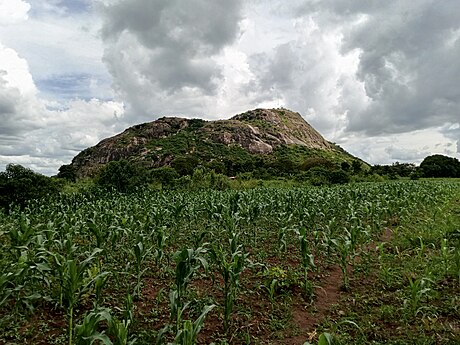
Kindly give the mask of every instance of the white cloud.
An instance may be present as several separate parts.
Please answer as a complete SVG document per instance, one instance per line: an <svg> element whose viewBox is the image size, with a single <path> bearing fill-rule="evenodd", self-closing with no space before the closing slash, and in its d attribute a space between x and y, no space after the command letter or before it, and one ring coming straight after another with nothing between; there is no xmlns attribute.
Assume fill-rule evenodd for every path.
<svg viewBox="0 0 460 345"><path fill-rule="evenodd" d="M87 101L76 99L69 102L61 102L59 106L65 105L65 110L49 110L50 103L40 98L26 60L20 57L13 49L6 47L0 43L0 61L2 61L0 76L0 167L4 168L9 163L23 164L35 170L49 175L56 174L59 166L68 162L82 149L94 145L103 138L115 134L127 126L123 119L124 108L122 103L111 101L104 101L93 99Z"/></svg>
<svg viewBox="0 0 460 345"><path fill-rule="evenodd" d="M194 116L211 119L224 118L252 108L284 106L299 112L327 138L371 163L390 163L395 160L420 161L421 157L433 153L459 155L460 147L460 64L460 8L457 0L436 1L432 0L387 2L374 0L365 2L346 0L250 0L193 0L189 1L129 0L46 0L40 1L0 0L0 165L13 160L51 174L56 173L58 166L69 161L78 151L128 126L166 115Z"/></svg>
<svg viewBox="0 0 460 345"><path fill-rule="evenodd" d="M89 76L94 80L93 85L98 85L97 89L89 90L89 97L106 98L113 98L114 94L111 88L111 78L102 60L103 52L103 45L101 41L99 32L102 20L95 13L75 14L70 17L64 14L66 7L62 5L62 1L32 1L28 20L11 22L6 25L0 25L0 42L17 52L21 58L27 60L30 71L37 83L43 82L50 83L76 75L84 75ZM41 90L43 96L59 102L60 95Z"/></svg>
<svg viewBox="0 0 460 345"><path fill-rule="evenodd" d="M426 157L433 154L440 154L460 158L460 153L456 151L455 141L453 141L444 134L445 127L434 127L405 133L401 133L388 135L372 136L367 136L357 133L344 135L336 142L340 145L354 155L363 159L371 164L388 164L397 161L401 162L416 163L418 164Z"/></svg>
<svg viewBox="0 0 460 345"><path fill-rule="evenodd" d="M24 1L20 0L0 0L0 26L20 22L28 19L28 13L30 9L30 4Z"/></svg>

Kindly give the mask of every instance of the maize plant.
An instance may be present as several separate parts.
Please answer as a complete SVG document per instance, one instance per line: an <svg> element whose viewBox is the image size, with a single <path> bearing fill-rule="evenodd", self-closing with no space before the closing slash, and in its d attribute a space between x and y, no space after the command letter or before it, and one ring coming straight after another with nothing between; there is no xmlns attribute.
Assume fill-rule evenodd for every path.
<svg viewBox="0 0 460 345"><path fill-rule="evenodd" d="M409 274L408 278L409 284L409 291L410 297L404 301L405 310L408 310L412 316L416 316L420 310L420 304L423 298L428 297L429 291L430 293L432 289L428 285L435 283L431 279L424 277L413 279Z"/></svg>
<svg viewBox="0 0 460 345"><path fill-rule="evenodd" d="M200 331L203 326L205 319L207 315L216 305L208 305L210 306L205 306L202 312L198 318L193 322L189 320L183 320L182 327L178 329L177 333L174 339L174 344L181 345L196 345L197 337Z"/></svg>
<svg viewBox="0 0 460 345"><path fill-rule="evenodd" d="M135 268L136 284L134 290L134 296L139 297L141 288L141 278L142 276L148 268L142 268L145 262L152 250L151 246L148 248L144 246L144 242L147 240L141 236L138 236L138 242L133 246L132 251L135 261Z"/></svg>
<svg viewBox="0 0 460 345"><path fill-rule="evenodd" d="M155 257L156 263L158 266L162 263L161 262L164 257L166 242L168 238L165 231L165 227L159 227L155 232L156 242L157 246L156 253Z"/></svg>
<svg viewBox="0 0 460 345"><path fill-rule="evenodd" d="M10 237L11 247L12 248L16 249L16 258L20 258L22 249L26 248L35 233L34 228L30 224L30 220L22 213L19 220L19 227L13 226L8 233L9 237Z"/></svg>
<svg viewBox="0 0 460 345"><path fill-rule="evenodd" d="M101 253L102 249L95 249L88 258L80 262L79 262L74 259L67 259L61 256L54 255L56 266L59 274L58 274L60 290L60 305L66 308L68 319L68 335L69 345L72 344L73 338L73 319L74 309L80 300L80 298L84 293L88 291L95 281L102 276L108 274L107 272L102 272L91 278L88 277L88 269L90 268L92 261L96 259L97 254Z"/></svg>
<svg viewBox="0 0 460 345"><path fill-rule="evenodd" d="M182 317L182 313L187 305L184 305L183 300L188 285L191 281L195 273L202 267L207 274L208 268L208 263L203 255L207 252L206 245L205 243L203 246L196 249L189 249L185 248L179 251L174 254L174 259L176 263L175 290L170 291L170 301L171 313L170 311L171 321L175 320L176 326L180 324Z"/></svg>
<svg viewBox="0 0 460 345"><path fill-rule="evenodd" d="M224 329L227 333L229 326L230 318L233 310L234 302L236 298L239 286L240 275L247 266L249 253L245 253L243 250L243 246L238 244L239 236L237 233L233 233L229 241L230 247L230 253L226 253L228 252L220 246L213 246L210 252L211 257L223 279L224 283Z"/></svg>
<svg viewBox="0 0 460 345"><path fill-rule="evenodd" d="M315 267L314 262L314 257L310 250L306 231L306 227L300 227L298 234L301 252L301 260L303 269L304 281L304 292L306 296L312 297L313 291L313 287L311 283L308 278L308 272Z"/></svg>
<svg viewBox="0 0 460 345"><path fill-rule="evenodd" d="M343 278L343 283L342 287L346 292L349 288L349 275L348 271L349 259L351 251L351 242L347 236L341 236L337 239L332 240L335 246L336 251L339 259L339 265L341 269Z"/></svg>
<svg viewBox="0 0 460 345"><path fill-rule="evenodd" d="M129 320L125 320L121 321L111 314L110 308L102 308L91 312L85 316L81 324L77 325L75 328L75 345L85 345L97 342L106 345L125 345L134 344L136 340L128 341L128 330L130 322ZM103 322L107 325L107 330L99 331Z"/></svg>

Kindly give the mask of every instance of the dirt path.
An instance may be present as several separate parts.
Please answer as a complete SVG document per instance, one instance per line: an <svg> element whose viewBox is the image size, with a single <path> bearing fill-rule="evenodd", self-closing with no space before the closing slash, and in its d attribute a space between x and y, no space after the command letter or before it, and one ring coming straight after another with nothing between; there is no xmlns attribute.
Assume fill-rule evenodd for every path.
<svg viewBox="0 0 460 345"><path fill-rule="evenodd" d="M341 295L346 293L340 290L342 283L342 271L338 265L334 265L328 269L320 283L320 286L315 288L315 299L314 304L315 312L307 311L308 306L302 297L296 296L293 305L293 320L296 326L301 330L299 335L289 338L284 339L280 344L293 345L302 345L306 340L310 341L317 336L316 329L317 325L321 323L330 313L331 307L339 302ZM376 250L377 244L381 242L389 242L393 237L393 232L390 228L386 228L378 241L371 242L366 248L366 250ZM348 269L350 276L352 275L352 268L350 265Z"/></svg>
<svg viewBox="0 0 460 345"><path fill-rule="evenodd" d="M332 305L336 304L339 300L341 293L340 288L342 281L342 273L340 268L338 265L334 265L327 270L324 275L324 280L321 281L321 285L315 288L315 297L314 306L315 310L312 314L309 307L301 296L296 296L296 297L293 303L293 320L296 326L301 330L299 334L293 337L284 339L280 344L294 345L303 344L305 341L310 340L316 336L316 327L329 313Z"/></svg>

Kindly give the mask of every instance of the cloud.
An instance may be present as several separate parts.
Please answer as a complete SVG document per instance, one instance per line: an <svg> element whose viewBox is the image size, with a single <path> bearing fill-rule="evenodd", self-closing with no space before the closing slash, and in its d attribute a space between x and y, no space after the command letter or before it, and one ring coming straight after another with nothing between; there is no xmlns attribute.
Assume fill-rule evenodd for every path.
<svg viewBox="0 0 460 345"><path fill-rule="evenodd" d="M40 98L39 93L30 73L27 61L19 56L16 51L0 44L0 59L2 63L0 73L0 166L4 167L9 163L23 164L35 170L49 175L56 174L59 166L69 162L77 153L87 147L94 145L103 138L114 134L124 129L127 125L123 118L124 110L123 104L115 101L103 101L95 99L86 100L74 99L59 103L61 110L50 110L50 103Z"/></svg>
<svg viewBox="0 0 460 345"><path fill-rule="evenodd" d="M30 9L30 4L24 1L20 0L0 0L0 25L7 25L27 20L28 16L28 13Z"/></svg>
<svg viewBox="0 0 460 345"><path fill-rule="evenodd" d="M28 63L30 72L33 76L42 98L58 102L61 97L68 98L69 94L55 93L56 89L49 89L52 85L68 83L70 78L74 79L76 87L85 81L85 94L77 97L112 99L114 96L112 88L112 79L105 65L102 61L103 47L99 32L102 21L93 11L87 12L68 12L67 7L72 6L83 6L87 1L77 1L45 0L43 1L32 1L26 16L20 21L12 22L7 25L0 25L0 42L14 51ZM21 13L17 7L17 17ZM80 88L79 92L84 90Z"/></svg>
<svg viewBox="0 0 460 345"><path fill-rule="evenodd" d="M329 1L310 1L303 8L303 15L310 16L330 31L335 24L342 27L343 41L341 49L342 53L359 51L359 61L356 76L364 85L365 94L369 100L368 105L360 111L349 111L347 130L374 135L385 133L399 133L436 126L448 122L457 122L460 109L460 66L457 61L460 61L460 7L457 0L449 0L440 2L432 0L414 1L376 1L358 2L350 0ZM346 104L341 104L346 111Z"/></svg>
<svg viewBox="0 0 460 345"><path fill-rule="evenodd" d="M194 108L195 99L216 95L223 78L223 67L217 62L217 56L222 53L224 48L233 43L239 32L242 4L240 0L225 1L205 0L177 1L123 0L106 4L101 10L104 17L102 36L106 45L104 59L114 80L116 90L131 105L135 112L145 113L168 110L172 107L167 103L173 102L172 96L180 103L184 102ZM177 110L185 108L178 104Z"/></svg>
<svg viewBox="0 0 460 345"><path fill-rule="evenodd" d="M434 154L440 154L460 158L460 154L456 152L456 145L449 136L446 135L446 131L450 126L442 126L423 129L406 133L399 133L387 135L371 136L367 136L362 133L346 133L336 142L352 154L363 159L371 164L388 164L396 161L419 164L425 157Z"/></svg>

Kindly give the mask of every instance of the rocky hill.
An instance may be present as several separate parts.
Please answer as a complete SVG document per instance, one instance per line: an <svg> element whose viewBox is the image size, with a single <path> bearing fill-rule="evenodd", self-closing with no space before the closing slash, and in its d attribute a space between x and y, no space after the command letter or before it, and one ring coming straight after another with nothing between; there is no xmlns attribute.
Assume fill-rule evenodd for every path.
<svg viewBox="0 0 460 345"><path fill-rule="evenodd" d="M125 159L152 168L172 165L177 159L189 159L197 165L209 165L220 166L239 165L239 171L250 171L252 167L263 164L274 164L281 159L300 163L307 157L322 157L339 164L344 161L350 162L357 159L337 146L327 141L297 113L284 109L256 109L235 116L227 120L208 121L175 117L164 117L152 122L136 125L115 136L103 140L98 144L83 151L74 158L71 164L76 170L78 177L95 176L102 166L113 160ZM228 174L234 174L229 169Z"/></svg>

